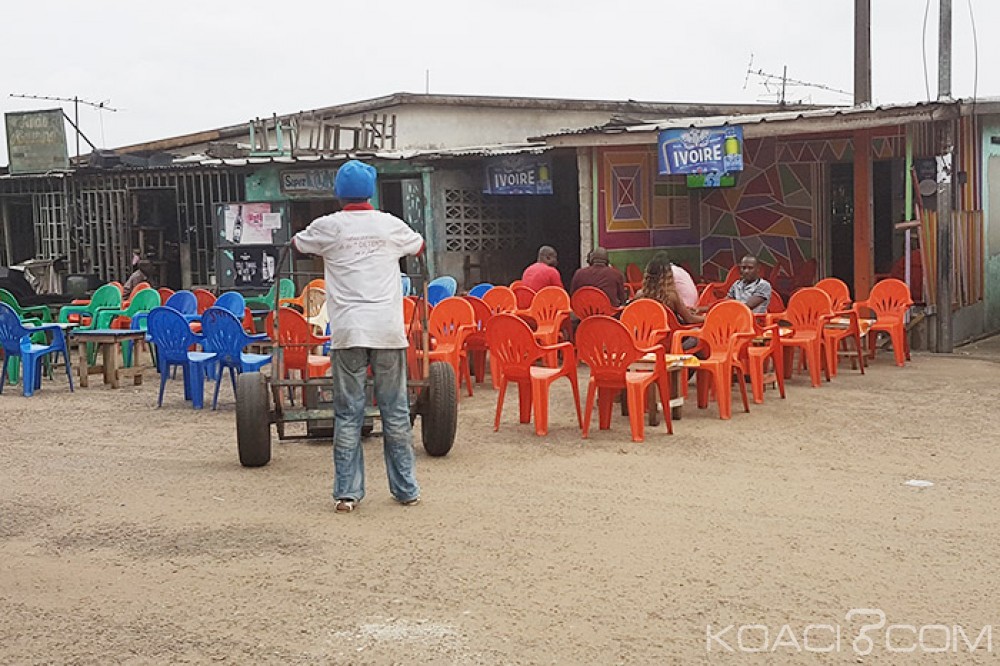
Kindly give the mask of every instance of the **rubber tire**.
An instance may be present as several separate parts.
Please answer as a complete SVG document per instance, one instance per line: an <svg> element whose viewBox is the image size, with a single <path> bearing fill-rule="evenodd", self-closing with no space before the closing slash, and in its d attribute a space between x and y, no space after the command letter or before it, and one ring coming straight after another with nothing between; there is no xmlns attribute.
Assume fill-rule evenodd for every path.
<svg viewBox="0 0 1000 666"><path fill-rule="evenodd" d="M421 430L424 450L432 457L446 456L452 448L456 434L458 409L454 370L450 364L442 362L435 362L430 364L427 393L421 418Z"/></svg>
<svg viewBox="0 0 1000 666"><path fill-rule="evenodd" d="M268 387L266 377L258 372L239 374L237 378L236 419L237 440L240 464L245 467L258 467L267 465L271 458L271 436Z"/></svg>

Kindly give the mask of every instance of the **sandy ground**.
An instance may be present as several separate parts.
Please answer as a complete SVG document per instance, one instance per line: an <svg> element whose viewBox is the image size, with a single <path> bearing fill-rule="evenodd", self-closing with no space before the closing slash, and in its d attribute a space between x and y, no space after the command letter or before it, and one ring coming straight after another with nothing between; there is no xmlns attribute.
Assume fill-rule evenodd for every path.
<svg viewBox="0 0 1000 666"><path fill-rule="evenodd" d="M225 387L219 412L190 410L181 399L179 381L171 383L163 409L155 409L155 386L67 390L64 382L48 383L32 400L8 391L0 398L0 664L501 664L832 663L988 663L1000 657L998 477L997 417L1000 341L993 340L941 357L921 353L903 370L881 355L865 377L844 368L833 383L814 389L797 375L784 402L769 390L765 403L727 422L689 405L672 438L657 428L642 445L630 442L626 419L616 414L611 428L582 441L571 412L568 383L555 384L550 437L536 438L531 427L516 424L516 396L510 396L501 432L491 432L496 392L486 386L462 401L458 442L448 458L432 459L417 447L423 505L404 509L389 498L378 438L368 440L368 497L353 515L333 512L330 444L275 444L274 459L265 469L243 469L236 459L233 397ZM996 630L970 655L963 637L974 643L986 625ZM930 480L933 488L908 487L910 479Z"/></svg>

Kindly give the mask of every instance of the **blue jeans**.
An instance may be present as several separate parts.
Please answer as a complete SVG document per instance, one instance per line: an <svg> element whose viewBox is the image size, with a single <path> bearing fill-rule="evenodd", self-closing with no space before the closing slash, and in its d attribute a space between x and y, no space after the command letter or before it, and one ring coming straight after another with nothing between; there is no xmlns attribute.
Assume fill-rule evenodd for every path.
<svg viewBox="0 0 1000 666"><path fill-rule="evenodd" d="M420 492L415 476L415 458L412 443L412 434L406 382L406 349L370 349L361 347L331 350L334 393L334 463L335 471L334 498L360 501L365 495L364 460L361 434L366 403L365 384L367 369L370 365L374 375L374 392L381 416L384 441L384 454L390 491L396 501L405 502L418 497Z"/></svg>

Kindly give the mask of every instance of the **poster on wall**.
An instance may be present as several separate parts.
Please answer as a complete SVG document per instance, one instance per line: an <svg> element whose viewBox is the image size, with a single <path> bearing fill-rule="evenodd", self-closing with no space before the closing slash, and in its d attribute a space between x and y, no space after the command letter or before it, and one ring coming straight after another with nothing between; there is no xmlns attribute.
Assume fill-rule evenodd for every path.
<svg viewBox="0 0 1000 666"><path fill-rule="evenodd" d="M550 159L546 156L534 155L511 155L487 159L484 166L485 174L484 194L501 195L553 195L552 170Z"/></svg>
<svg viewBox="0 0 1000 666"><path fill-rule="evenodd" d="M239 203L223 205L223 221L222 236L225 241L234 245L253 245L270 244L274 242L274 232L282 228L282 216L280 211L273 211L271 203Z"/></svg>
<svg viewBox="0 0 1000 666"><path fill-rule="evenodd" d="M266 290L274 283L276 270L280 249L274 246L248 246L222 250L220 257L220 264L221 286L224 288L256 290Z"/></svg>
<svg viewBox="0 0 1000 666"><path fill-rule="evenodd" d="M743 170L743 128L735 125L726 127L671 129L660 131L658 138L658 162L660 175L699 174L715 172L720 173L731 173Z"/></svg>

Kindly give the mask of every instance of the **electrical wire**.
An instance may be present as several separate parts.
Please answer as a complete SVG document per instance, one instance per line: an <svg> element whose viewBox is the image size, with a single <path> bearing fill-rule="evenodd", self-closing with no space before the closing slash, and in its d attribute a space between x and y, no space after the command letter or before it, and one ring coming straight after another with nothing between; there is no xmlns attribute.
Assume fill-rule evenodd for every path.
<svg viewBox="0 0 1000 666"><path fill-rule="evenodd" d="M926 40L926 34L930 4L931 0L926 0L924 17L923 21L922 40L923 70L927 102L931 99L928 74Z"/></svg>

